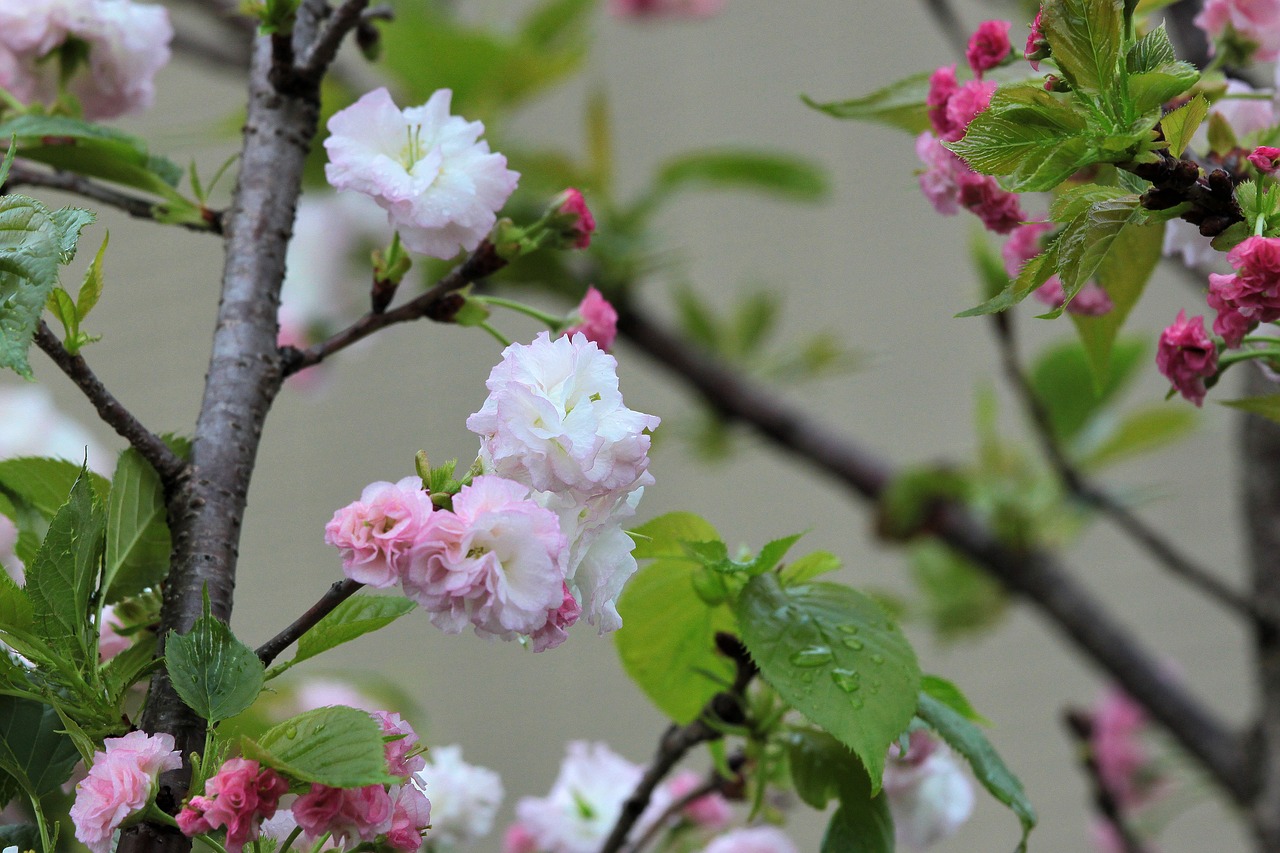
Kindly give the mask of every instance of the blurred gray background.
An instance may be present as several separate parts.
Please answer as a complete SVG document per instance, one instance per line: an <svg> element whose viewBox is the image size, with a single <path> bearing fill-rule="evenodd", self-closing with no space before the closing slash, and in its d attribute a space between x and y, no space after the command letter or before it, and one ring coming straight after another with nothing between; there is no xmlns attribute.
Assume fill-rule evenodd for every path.
<svg viewBox="0 0 1280 853"><path fill-rule="evenodd" d="M622 193L638 188L662 158L689 148L736 144L791 149L830 168L835 192L825 205L797 207L737 194L704 194L678 203L662 224L690 284L715 304L728 305L749 286L786 293L785 331L834 327L871 358L863 371L786 391L793 403L900 462L971 455L973 390L995 376L995 354L985 322L951 317L973 303L977 288L965 254L973 218L940 219L915 188L913 141L900 132L834 121L803 106L800 92L826 101L861 94L915 72L956 60L920 2L730 0L724 15L705 22L635 25L601 15L586 76L525 110L509 133L561 146L579 145L583 99L589 87L603 87L613 103ZM284 390L268 423L245 525L233 628L250 645L268 638L341 576L337 554L322 543L322 525L370 481L410 475L415 450L468 459L477 444L463 420L480 406L498 346L482 332L422 323L390 330L373 345L338 359L320 393ZM497 850L499 833L519 796L546 794L569 739L602 739L633 761L646 762L665 723L618 668L612 644L582 624L563 648L536 656L513 645L443 635L417 613L308 667L385 673L419 702L428 743L461 743L467 760L499 770L508 788L503 818L486 849ZM223 258L218 240L105 215L111 234L106 293L89 329L105 337L85 353L106 384L155 431L190 431L198 408ZM1017 605L998 630L980 639L943 647L918 628L911 632L925 669L953 678L995 724L991 735L1042 814L1032 850L1087 851L1087 789L1059 720L1063 707L1093 703L1101 687L1098 674L1029 609ZM849 582L906 590L901 556L874 543L863 506L749 435L728 464L704 465L677 439L659 442L640 518L682 508L705 514L731 542L757 547L768 539L808 529L803 547L830 549L845 558ZM1221 611L1198 600L1101 524L1069 556L1070 565L1207 701L1237 723L1248 719L1252 705L1245 636ZM1154 486L1161 499L1143 509L1189 551L1236 583L1244 579L1236 524L1232 416L1210 403L1198 434L1181 446L1115 472L1123 484ZM194 155L207 173L237 147L228 133L241 91L229 76L180 60L162 74L159 104L148 116L124 124L182 163ZM1229 810L1210 797L1186 809L1165 834L1163 849L1176 853L1245 849ZM623 389L630 407L670 418L689 413L690 399L624 344L617 347ZM982 793L973 821L937 849L983 853L1014 848L1017 821ZM1128 324L1154 337L1181 307L1197 308L1183 280L1165 272ZM35 370L66 412L91 425L94 412L45 359L35 356ZM477 20L502 22L512 11L502 0L459 0L462 11ZM817 850L823 819L799 810L791 829L803 850ZM1024 311L1028 344L1073 334L1067 322L1035 321ZM1158 401L1166 387L1151 365L1134 397ZM659 287L644 295L646 305L669 317L667 293ZM960 5L967 27L993 15L988 7ZM1002 392L1009 434L1019 424ZM121 444L109 431L93 426L106 445ZM86 246L102 239L100 224L89 231ZM504 319L509 335L526 328Z"/></svg>

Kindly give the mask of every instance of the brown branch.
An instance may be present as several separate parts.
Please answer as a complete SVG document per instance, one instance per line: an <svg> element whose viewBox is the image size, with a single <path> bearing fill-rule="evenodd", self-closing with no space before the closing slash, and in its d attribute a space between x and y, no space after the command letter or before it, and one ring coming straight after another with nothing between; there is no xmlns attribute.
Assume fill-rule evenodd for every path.
<svg viewBox="0 0 1280 853"><path fill-rule="evenodd" d="M326 358L391 325L426 318L450 323L462 305L462 298L457 291L498 271L507 265L507 261L501 258L486 239L461 263L426 292L397 308L383 312L371 312L325 341L303 350L290 347L284 348L284 375L288 376L319 363Z"/></svg>
<svg viewBox="0 0 1280 853"><path fill-rule="evenodd" d="M1032 386L1022 367L1013 318L1009 311L991 315L992 324L999 347L1004 372L1026 414L1043 453L1065 488L1079 500L1099 511L1152 556L1162 566L1231 611L1258 622L1266 618L1258 604L1227 585L1206 568L1195 562L1122 503L1087 479L1068 458L1057 437L1048 410Z"/></svg>
<svg viewBox="0 0 1280 853"><path fill-rule="evenodd" d="M714 768L702 783L669 804L665 810L652 822L636 842L628 849L627 853L638 853L658 838L670 820L696 801L710 795L723 792L728 784L741 784L741 775L732 780L724 778ZM731 769L739 769L745 762L745 755L740 751L729 758L728 764Z"/></svg>
<svg viewBox="0 0 1280 853"><path fill-rule="evenodd" d="M270 665L281 653L339 605L365 585L349 578L334 583L320 599L291 624L258 648L255 652L264 665Z"/></svg>
<svg viewBox="0 0 1280 853"><path fill-rule="evenodd" d="M943 503L935 520L934 536L990 573L1013 594L1024 596L1081 650L1104 669L1153 715L1237 802L1246 802L1253 793L1242 742L1213 711L1207 708L1166 673L1167 667L1151 654L1050 553L1039 550L1017 551L1004 544L987 525L958 503ZM777 399L774 395L645 317L627 299L618 299L619 331L698 395L726 420L740 422L868 501L876 501L896 474L889 464L850 439L819 424Z"/></svg>
<svg viewBox="0 0 1280 853"><path fill-rule="evenodd" d="M323 74L335 58L343 40L362 23L369 0L344 0L340 6L333 12L309 50L300 59L296 67L297 74L309 78L316 79Z"/></svg>
<svg viewBox="0 0 1280 853"><path fill-rule="evenodd" d="M68 192L116 208L135 218L157 221L164 203L123 193L76 174L60 171L48 172L31 168L16 161L11 167L5 186L36 186ZM181 223L189 230L205 233L222 234L223 211L206 209L201 213L205 218L203 223Z"/></svg>
<svg viewBox="0 0 1280 853"><path fill-rule="evenodd" d="M927 10L950 45L957 53L964 56L967 46L966 29L949 0L922 0Z"/></svg>
<svg viewBox="0 0 1280 853"><path fill-rule="evenodd" d="M69 353L45 322L41 321L35 335L35 342L84 394L94 406L102 420L110 426L132 446L157 472L167 492L171 492L187 474L187 464L157 436L144 427L106 388L90 368L82 356Z"/></svg>

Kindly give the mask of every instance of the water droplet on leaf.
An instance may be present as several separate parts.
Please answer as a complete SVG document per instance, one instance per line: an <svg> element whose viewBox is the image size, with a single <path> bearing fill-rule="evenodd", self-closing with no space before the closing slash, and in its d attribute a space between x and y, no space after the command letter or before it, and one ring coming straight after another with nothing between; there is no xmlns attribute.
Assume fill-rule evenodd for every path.
<svg viewBox="0 0 1280 853"><path fill-rule="evenodd" d="M791 656L790 660L793 665L801 667L813 667L825 665L833 659L834 655L831 649L826 646L813 646L799 651Z"/></svg>
<svg viewBox="0 0 1280 853"><path fill-rule="evenodd" d="M838 687L846 692L852 693L860 689L860 675L856 671L845 669L836 669L831 672L832 679Z"/></svg>

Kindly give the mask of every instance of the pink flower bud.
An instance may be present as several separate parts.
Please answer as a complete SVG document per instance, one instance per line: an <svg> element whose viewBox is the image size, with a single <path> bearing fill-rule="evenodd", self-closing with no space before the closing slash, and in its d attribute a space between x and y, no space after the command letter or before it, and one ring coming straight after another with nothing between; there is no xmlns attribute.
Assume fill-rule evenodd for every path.
<svg viewBox="0 0 1280 853"><path fill-rule="evenodd" d="M1247 156L1248 161L1260 171L1267 174L1275 172L1280 165L1280 148L1265 146L1260 146Z"/></svg>
<svg viewBox="0 0 1280 853"><path fill-rule="evenodd" d="M966 58L975 75L980 78L985 72L999 66L1008 56L1012 49L1008 34L1012 23L1008 21L990 20L981 23L969 41L966 53Z"/></svg>
<svg viewBox="0 0 1280 853"><path fill-rule="evenodd" d="M1165 329L1160 337L1156 359L1159 370L1184 397L1198 406L1202 405L1206 392L1205 379L1217 373L1217 348L1205 332L1202 316L1197 316L1188 321L1183 310L1175 322Z"/></svg>
<svg viewBox="0 0 1280 853"><path fill-rule="evenodd" d="M1049 57L1051 52L1050 45L1043 32L1042 27L1043 6L1037 12L1036 16L1031 25L1029 34L1024 49L1025 56L1034 70L1039 70L1039 61Z"/></svg>
<svg viewBox="0 0 1280 853"><path fill-rule="evenodd" d="M594 286L590 286L586 294L578 306L577 312L581 322L565 330L561 335L570 337L574 334L581 333L590 341L594 342L601 350L608 351L617 337L617 312L613 307Z"/></svg>
<svg viewBox="0 0 1280 853"><path fill-rule="evenodd" d="M553 215L551 227L559 231L567 246L579 249L586 249L597 224L580 191L571 187L557 195L552 202Z"/></svg>

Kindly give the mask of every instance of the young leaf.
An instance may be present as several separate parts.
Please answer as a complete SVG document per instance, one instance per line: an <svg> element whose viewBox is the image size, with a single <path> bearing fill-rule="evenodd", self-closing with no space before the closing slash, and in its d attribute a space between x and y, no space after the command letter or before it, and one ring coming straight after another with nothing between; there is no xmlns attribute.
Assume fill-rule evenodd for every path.
<svg viewBox="0 0 1280 853"><path fill-rule="evenodd" d="M1120 460L1152 451L1182 439L1197 427L1199 420L1198 412L1194 408L1154 404L1125 414L1115 428L1109 432L1080 459L1078 465L1087 470L1095 470Z"/></svg>
<svg viewBox="0 0 1280 853"><path fill-rule="evenodd" d="M84 227L96 221L96 214L88 210L70 207L65 207L52 212L51 218L58 231L59 241L59 262L63 265L69 264L74 258L77 250L80 233Z"/></svg>
<svg viewBox="0 0 1280 853"><path fill-rule="evenodd" d="M925 613L933 629L941 639L955 639L988 628L997 622L1005 612L1009 598L1003 587L965 557L936 539L926 538L912 544L909 553L911 575L922 596Z"/></svg>
<svg viewBox="0 0 1280 853"><path fill-rule="evenodd" d="M297 653L291 663L298 663L351 640L384 627L414 609L416 605L408 599L396 596L353 595L324 617L299 640Z"/></svg>
<svg viewBox="0 0 1280 853"><path fill-rule="evenodd" d="M930 73L923 72L892 84L863 97L845 101L820 103L806 96L801 96L806 105L839 119L857 119L889 125L916 135L930 127L926 103Z"/></svg>
<svg viewBox="0 0 1280 853"><path fill-rule="evenodd" d="M102 264L109 240L109 233L104 236L103 241L92 262L86 272L77 295L76 306L78 318L82 321L96 305L101 294L103 283Z"/></svg>
<svg viewBox="0 0 1280 853"><path fill-rule="evenodd" d="M66 503L58 510L27 574L26 590L33 607L33 624L39 634L55 649L68 653L70 658L82 666L91 663L89 655L93 628L89 620L89 602L97 583L103 547L104 514L94 498L87 471L83 471L72 487Z"/></svg>
<svg viewBox="0 0 1280 853"><path fill-rule="evenodd" d="M242 740L243 754L300 782L348 788L379 784L396 783L401 780L388 774L381 727L367 712L348 707L332 706L311 711L291 718L275 726L255 741L248 738Z"/></svg>
<svg viewBox="0 0 1280 853"><path fill-rule="evenodd" d="M1065 78L1074 88L1101 91L1111 86L1117 77L1117 62L1119 54L1121 23L1120 11L1116 0L1052 0L1043 5L1042 28L1051 48L1053 58Z"/></svg>
<svg viewBox="0 0 1280 853"><path fill-rule="evenodd" d="M162 485L153 468L134 449L130 448L120 454L108 498L107 517L106 559L102 587L105 603L111 603L135 595L146 588L155 586L167 576L170 553L170 540Z"/></svg>
<svg viewBox="0 0 1280 853"><path fill-rule="evenodd" d="M804 583L814 578L841 568L842 563L839 557L829 552L823 551L816 551L786 564L780 569L779 576L784 586L791 586Z"/></svg>
<svg viewBox="0 0 1280 853"><path fill-rule="evenodd" d="M166 666L174 689L186 704L211 723L235 716L253 704L265 684L265 674L263 665L253 650L238 640L224 623L212 616L206 596L204 614L186 635L171 633L165 643Z"/></svg>
<svg viewBox="0 0 1280 853"><path fill-rule="evenodd" d="M1197 83L1200 78L1200 73L1193 65L1179 60L1152 71L1133 75L1128 78L1128 93L1135 112L1141 115L1158 109L1163 104L1184 93Z"/></svg>
<svg viewBox="0 0 1280 853"><path fill-rule="evenodd" d="M1221 402L1221 404L1272 420L1280 423L1280 394L1271 394Z"/></svg>
<svg viewBox="0 0 1280 853"><path fill-rule="evenodd" d="M968 761L977 779L993 797L1010 808L1021 821L1022 837L1018 850L1025 851L1027 838L1037 820L1035 812L1024 792L1021 782L1007 768L998 754L979 729L957 712L927 693L922 693L919 698L918 715L958 753Z"/></svg>
<svg viewBox="0 0 1280 853"><path fill-rule="evenodd" d="M772 572L752 577L738 598L736 610L741 637L760 668L762 678L791 705L852 749L869 773L872 791L878 791L887 748L909 723L915 709L920 674L913 650L875 602L851 588L822 582L784 589Z"/></svg>
<svg viewBox="0 0 1280 853"><path fill-rule="evenodd" d="M1201 93L1186 104L1165 115L1161 122L1164 136L1169 145L1169 152L1175 157L1180 157L1208 112L1208 103Z"/></svg>
<svg viewBox="0 0 1280 853"><path fill-rule="evenodd" d="M20 195L0 196L0 368L9 368L28 379L31 375L27 353L50 293L57 284L57 269L61 251L61 232L45 206L36 200Z"/></svg>
<svg viewBox="0 0 1280 853"><path fill-rule="evenodd" d="M1163 66L1177 61L1176 52L1168 36L1164 23L1162 21L1159 26L1138 39L1126 54L1126 70L1131 74L1136 74L1153 71Z"/></svg>
<svg viewBox="0 0 1280 853"><path fill-rule="evenodd" d="M660 203L678 192L694 188L733 189L755 190L797 201L818 201L830 193L829 181L824 171L813 163L791 155L744 150L711 150L687 153L667 161L661 166L652 189L651 204Z"/></svg>
<svg viewBox="0 0 1280 853"><path fill-rule="evenodd" d="M966 719L979 725L990 726L991 722L975 710L968 699L956 685L948 680L937 676L927 674L922 676L921 685L922 692L930 696L948 707Z"/></svg>
<svg viewBox="0 0 1280 853"><path fill-rule="evenodd" d="M802 801L816 809L824 809L831 798L838 798L841 804L832 817L821 847L822 853L893 853L894 830L885 794L871 795L871 785L867 773L848 748L824 732L800 730L790 734L788 741L788 765L797 794Z"/></svg>

